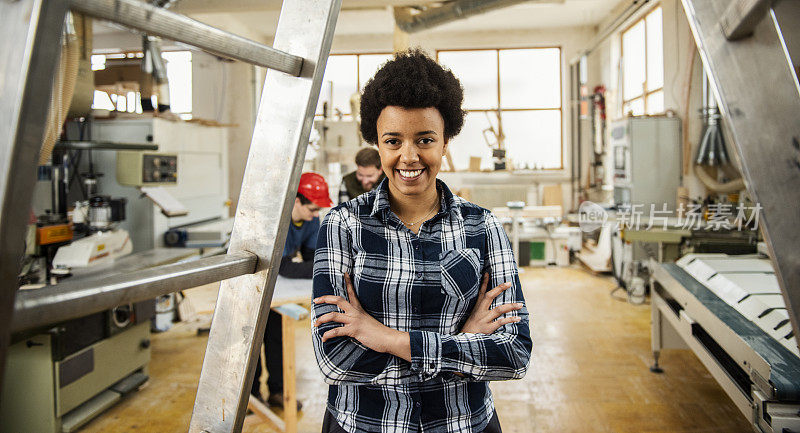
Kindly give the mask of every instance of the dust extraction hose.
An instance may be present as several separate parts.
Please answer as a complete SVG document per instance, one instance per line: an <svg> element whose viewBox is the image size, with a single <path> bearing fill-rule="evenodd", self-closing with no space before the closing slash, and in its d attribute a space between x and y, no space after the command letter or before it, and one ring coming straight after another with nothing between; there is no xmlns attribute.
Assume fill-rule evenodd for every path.
<svg viewBox="0 0 800 433"><path fill-rule="evenodd" d="M693 164L695 173L699 180L710 190L720 193L731 193L738 192L746 188L742 177L725 183L721 183L717 181L705 170L704 166Z"/></svg>
<svg viewBox="0 0 800 433"><path fill-rule="evenodd" d="M47 121L47 128L39 159L39 165L44 165L48 163L55 145L60 135L62 126L67 116L77 80L80 51L78 39L71 12L66 17L65 33L62 43L62 49L58 71L55 77Z"/></svg>

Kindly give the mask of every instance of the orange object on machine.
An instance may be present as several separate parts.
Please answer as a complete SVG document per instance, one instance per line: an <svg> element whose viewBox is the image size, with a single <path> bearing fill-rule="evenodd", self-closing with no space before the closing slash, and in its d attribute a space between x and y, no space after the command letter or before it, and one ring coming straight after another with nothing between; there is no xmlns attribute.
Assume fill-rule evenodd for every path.
<svg viewBox="0 0 800 433"><path fill-rule="evenodd" d="M71 224L59 224L55 225L50 225L37 228L37 245L46 245L69 241L73 239L73 230Z"/></svg>

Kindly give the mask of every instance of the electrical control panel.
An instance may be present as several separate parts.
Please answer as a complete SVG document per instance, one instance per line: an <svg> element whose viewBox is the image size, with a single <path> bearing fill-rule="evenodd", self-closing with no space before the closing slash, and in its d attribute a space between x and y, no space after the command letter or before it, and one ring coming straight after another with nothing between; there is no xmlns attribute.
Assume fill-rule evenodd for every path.
<svg viewBox="0 0 800 433"><path fill-rule="evenodd" d="M178 178L178 158L176 154L167 154L143 152L136 152L122 151L117 153L117 180L119 184L130 186L143 186L176 185Z"/></svg>
<svg viewBox="0 0 800 433"><path fill-rule="evenodd" d="M655 205L656 209L661 209L665 204L670 211L676 209L677 188L680 184L681 169L680 140L681 123L678 117L634 117L611 123L609 130L610 134L609 144L612 150L614 198L616 205L623 207L642 204L645 211L649 211L651 205Z"/></svg>

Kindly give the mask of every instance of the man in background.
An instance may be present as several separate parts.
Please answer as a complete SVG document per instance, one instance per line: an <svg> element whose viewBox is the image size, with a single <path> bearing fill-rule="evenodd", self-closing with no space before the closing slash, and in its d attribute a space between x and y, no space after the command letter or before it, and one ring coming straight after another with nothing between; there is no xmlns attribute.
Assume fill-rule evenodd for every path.
<svg viewBox="0 0 800 433"><path fill-rule="evenodd" d="M295 201L278 274L286 278L310 279L313 277L313 264L318 232L320 227L319 212L321 208L327 208L333 205L329 195L329 187L323 176L316 173L308 172L302 174ZM263 341L267 346L265 363L268 374L267 384L269 395L265 401L260 392L261 363L258 361L251 390L252 395L272 406L283 406L282 320L280 315L270 309ZM298 400L297 410L301 409L302 405Z"/></svg>
<svg viewBox="0 0 800 433"><path fill-rule="evenodd" d="M345 202L371 190L381 182L385 176L382 170L379 152L374 148L368 147L359 151L356 155L355 160L357 169L343 177L339 195L339 203Z"/></svg>

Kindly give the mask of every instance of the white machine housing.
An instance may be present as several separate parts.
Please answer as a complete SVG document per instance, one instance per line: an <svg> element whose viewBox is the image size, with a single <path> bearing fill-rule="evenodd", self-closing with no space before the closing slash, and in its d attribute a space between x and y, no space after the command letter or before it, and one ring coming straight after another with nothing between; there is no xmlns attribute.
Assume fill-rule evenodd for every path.
<svg viewBox="0 0 800 433"><path fill-rule="evenodd" d="M652 203L658 211L665 203L670 211L675 211L677 190L680 184L681 170L681 148L680 144L681 130L680 119L675 117L632 117L612 123L609 128L610 146L612 150L614 201L618 206L642 205L641 211L648 213Z"/></svg>
<svg viewBox="0 0 800 433"><path fill-rule="evenodd" d="M125 118L121 119L97 120L92 123L92 140L132 143L152 142L160 147L156 153L177 155L178 164L177 184L162 187L187 208L188 214L184 216L168 218L150 200L146 198L134 187L120 185L117 179L117 151L97 151L93 154L95 169L105 175L98 180L98 190L105 195L127 198L126 220L120 223L121 228L128 230L132 239L135 252L163 246L163 235L169 228L229 217L227 128L207 126L193 123L155 118Z"/></svg>

